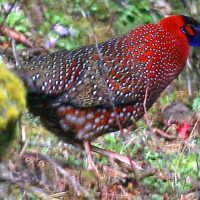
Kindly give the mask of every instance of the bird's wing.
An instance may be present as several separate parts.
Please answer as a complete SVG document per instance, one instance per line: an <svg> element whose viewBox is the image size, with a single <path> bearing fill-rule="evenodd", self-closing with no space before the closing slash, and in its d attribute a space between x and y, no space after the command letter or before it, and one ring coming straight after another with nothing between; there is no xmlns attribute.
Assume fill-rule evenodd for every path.
<svg viewBox="0 0 200 200"><path fill-rule="evenodd" d="M80 52L76 55L81 56L82 62L84 66L80 68L79 75L75 82L73 87L65 92L59 97L59 101L69 103L81 108L86 107L95 107L99 106L106 107L111 107L112 104L117 105L131 104L137 103L143 101L144 97L145 91L147 84L143 75L145 74L145 64L134 62L134 56L138 56L138 52L134 55L126 49L120 49L127 41L126 37L122 36L122 37L113 39L104 43L99 45L98 48L95 46L91 46L90 49L83 49L83 52ZM144 46L143 42L137 44L137 48Z"/></svg>
<svg viewBox="0 0 200 200"><path fill-rule="evenodd" d="M41 56L33 58L30 62L23 63L21 68L17 70L17 74L24 80L25 84L28 88L29 93L39 94L46 99L54 99L55 102L60 103L72 104L78 107L94 107L99 106L108 107L112 106L112 102L116 105L132 103L138 101L145 91L140 88L145 86L143 77L142 76L145 67L134 62L134 56L126 48L122 48L128 40L126 36L122 36L119 38L115 38L99 45L97 49L95 45L80 48L70 52L62 51L55 53ZM143 45L143 43L137 45Z"/></svg>
<svg viewBox="0 0 200 200"><path fill-rule="evenodd" d="M98 60L99 61L90 61L89 67L84 70L77 81L76 86L71 90L63 94L60 98L67 97L72 105L79 107L93 107L97 106L110 107L113 105L111 104L118 105L127 104L137 102L139 102L139 100L142 95L140 88L140 86L144 85L144 81L142 77L140 77L141 71L139 72L136 71L132 73L122 73L124 72L118 73L117 78L115 75L114 65L112 62L108 62L104 63ZM131 78L134 73L134 80ZM117 73L117 68L115 72ZM121 70L120 67L118 69Z"/></svg>

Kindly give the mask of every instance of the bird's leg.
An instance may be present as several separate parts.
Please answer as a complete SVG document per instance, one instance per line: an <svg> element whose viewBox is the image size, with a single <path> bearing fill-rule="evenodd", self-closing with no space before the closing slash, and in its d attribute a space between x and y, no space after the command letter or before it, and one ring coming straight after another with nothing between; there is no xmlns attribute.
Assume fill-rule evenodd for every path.
<svg viewBox="0 0 200 200"><path fill-rule="evenodd" d="M134 167L135 169L142 170L142 168L139 164L128 157L127 157L115 152L101 148L91 145L90 144L90 149L94 152L101 154L102 154L111 158L113 158L125 163Z"/></svg>
<svg viewBox="0 0 200 200"><path fill-rule="evenodd" d="M90 141L83 141L84 148L87 156L88 168L89 170L93 170L97 172L97 169L92 158L91 149L91 145Z"/></svg>

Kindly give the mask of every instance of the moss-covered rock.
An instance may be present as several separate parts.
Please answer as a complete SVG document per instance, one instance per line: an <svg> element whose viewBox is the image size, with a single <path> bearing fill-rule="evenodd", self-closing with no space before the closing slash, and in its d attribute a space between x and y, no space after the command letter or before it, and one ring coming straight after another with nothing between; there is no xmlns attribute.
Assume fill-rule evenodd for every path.
<svg viewBox="0 0 200 200"><path fill-rule="evenodd" d="M0 64L0 161L9 147L9 144L12 142L15 137L16 124L17 120L20 116L21 113L25 107L26 103L25 98L25 90L20 80L2 64Z"/></svg>

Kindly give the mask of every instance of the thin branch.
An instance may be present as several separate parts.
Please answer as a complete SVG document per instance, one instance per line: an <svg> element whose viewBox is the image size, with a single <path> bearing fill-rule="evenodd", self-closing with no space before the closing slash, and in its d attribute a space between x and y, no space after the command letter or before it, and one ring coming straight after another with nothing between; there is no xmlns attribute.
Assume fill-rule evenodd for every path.
<svg viewBox="0 0 200 200"><path fill-rule="evenodd" d="M144 113L144 118L146 121L149 127L152 128L152 124L149 119L147 113L147 101L149 89L149 83L150 85L149 80L146 86L145 94L143 103Z"/></svg>
<svg viewBox="0 0 200 200"><path fill-rule="evenodd" d="M14 58L15 58L15 62L16 66L20 66L19 58L16 48L16 43L14 39L12 37L11 41L12 39L12 46Z"/></svg>
<svg viewBox="0 0 200 200"><path fill-rule="evenodd" d="M157 128L153 128L153 133L154 131L157 135L158 134L164 138L169 140L173 140L177 138L177 136L171 135L168 134L161 130L162 129Z"/></svg>
<svg viewBox="0 0 200 200"><path fill-rule="evenodd" d="M24 144L19 155L19 157L23 157L22 156L24 153L26 149L29 144L29 139L28 137Z"/></svg>

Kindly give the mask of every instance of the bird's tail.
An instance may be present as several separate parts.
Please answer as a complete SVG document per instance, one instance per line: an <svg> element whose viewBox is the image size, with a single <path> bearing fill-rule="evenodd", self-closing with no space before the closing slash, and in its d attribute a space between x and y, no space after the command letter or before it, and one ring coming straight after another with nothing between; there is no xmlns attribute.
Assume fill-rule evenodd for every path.
<svg viewBox="0 0 200 200"><path fill-rule="evenodd" d="M11 69L15 68L16 64L16 62L12 51L10 50L5 50L0 48L0 61L4 63L6 63L4 64L8 67L7 68Z"/></svg>
<svg viewBox="0 0 200 200"><path fill-rule="evenodd" d="M14 56L14 51L10 49L7 50L3 49L0 48L0 61L2 61L10 71L11 71L22 80L23 80L25 86L29 88L34 88L33 85L33 83L30 78L29 78L24 70L20 70L22 65L28 60L24 57L20 55L17 56L17 59L15 55Z"/></svg>

